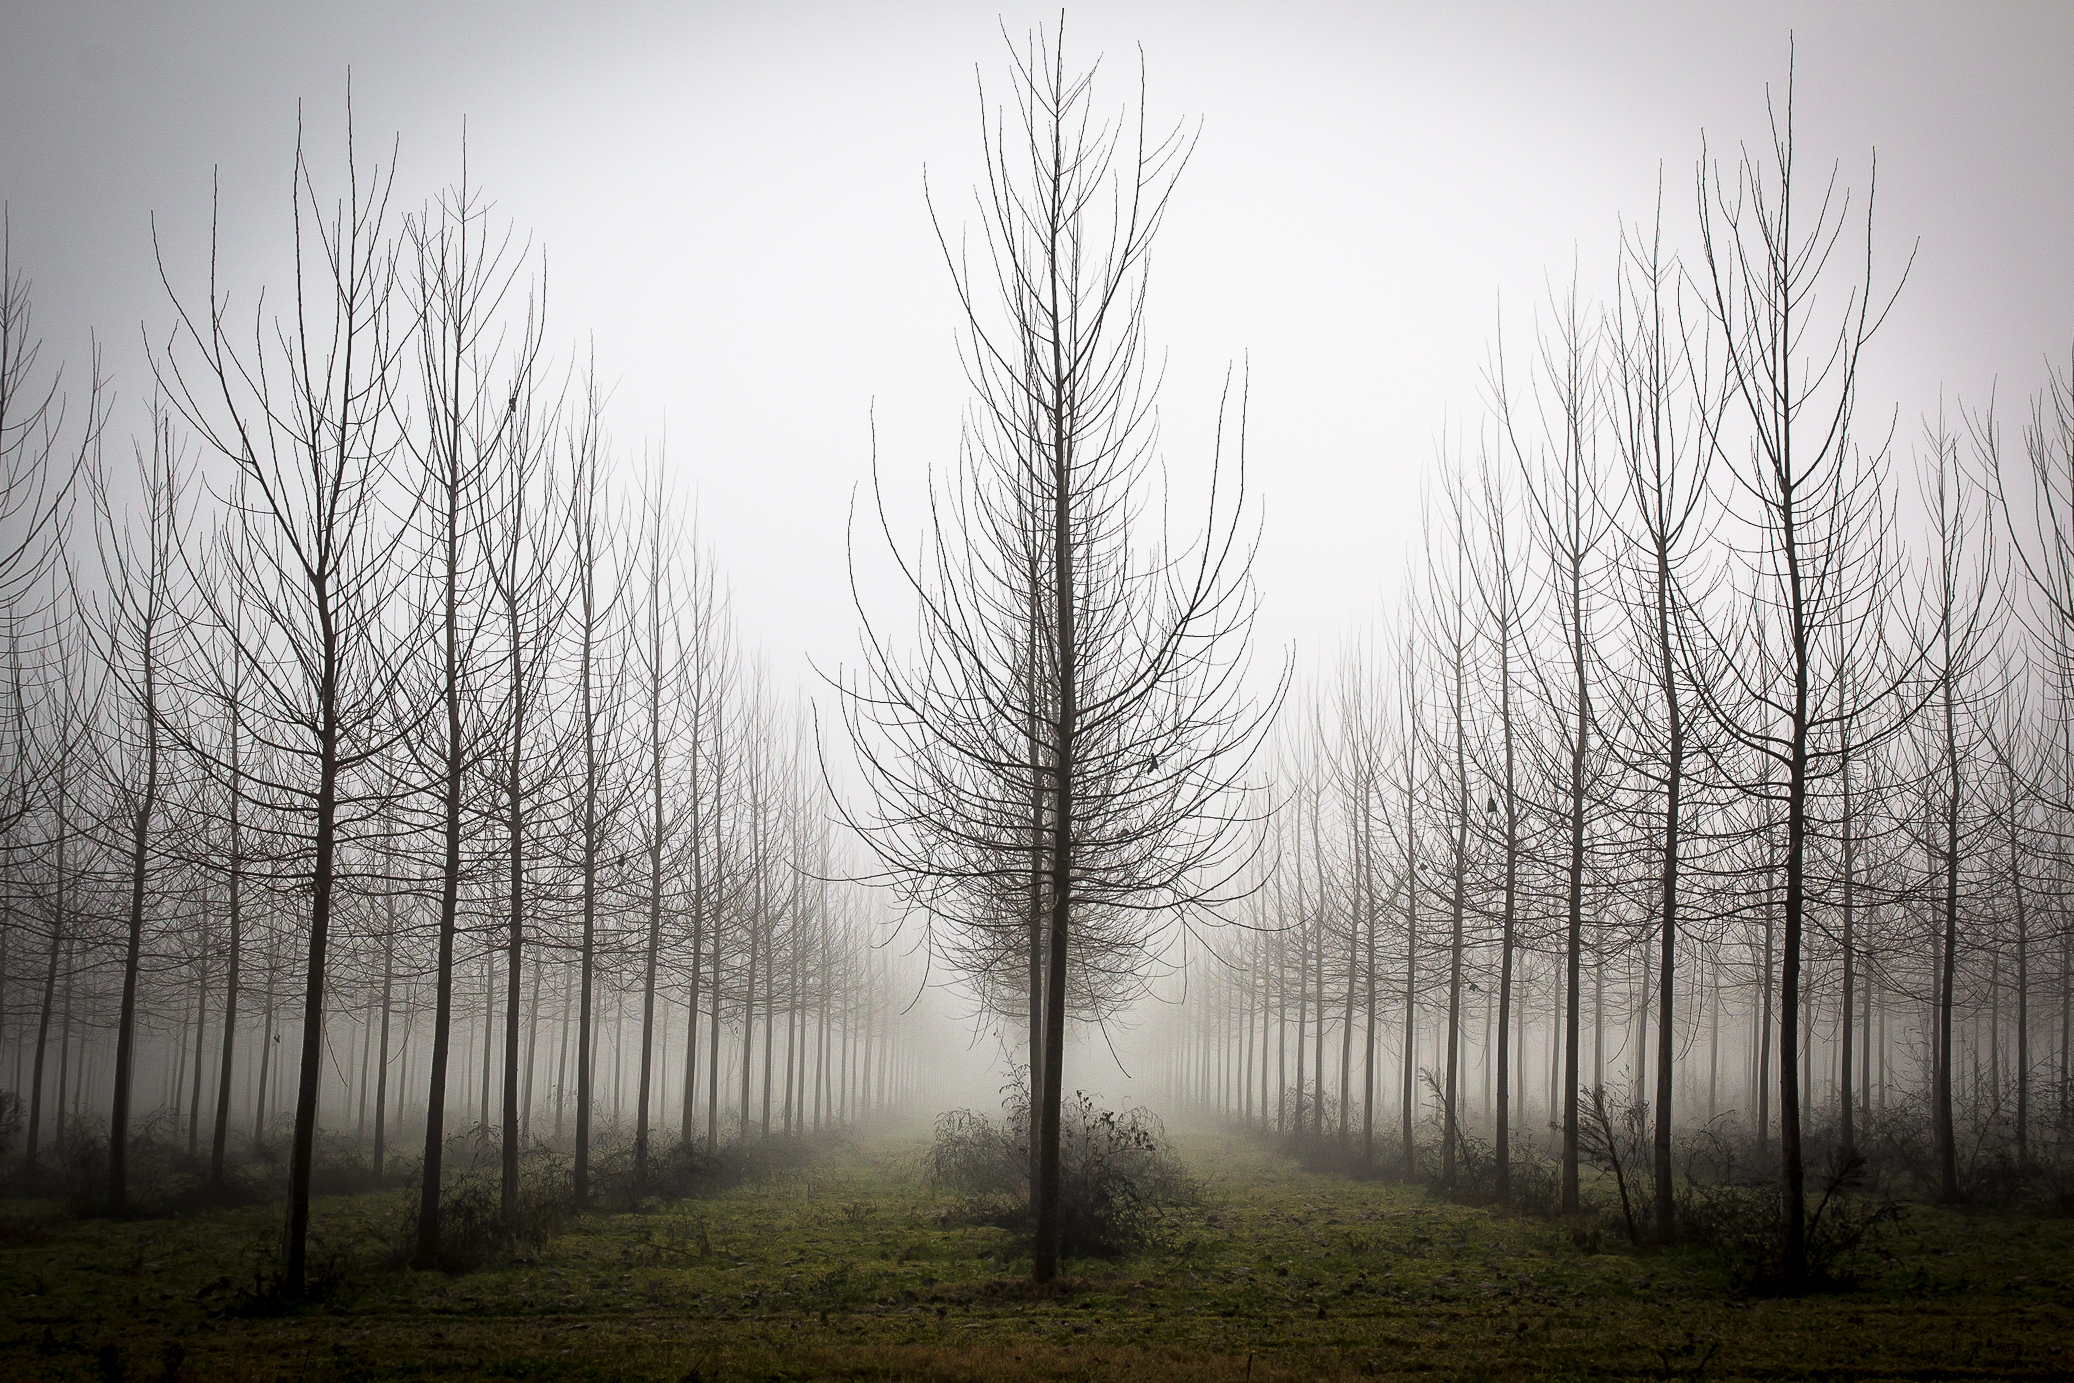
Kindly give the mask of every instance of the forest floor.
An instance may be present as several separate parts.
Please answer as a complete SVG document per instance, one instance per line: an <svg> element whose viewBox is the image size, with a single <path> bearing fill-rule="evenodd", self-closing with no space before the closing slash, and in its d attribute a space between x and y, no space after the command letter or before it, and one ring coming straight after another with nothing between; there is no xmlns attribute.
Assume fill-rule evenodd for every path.
<svg viewBox="0 0 2074 1383"><path fill-rule="evenodd" d="M1585 1252L1566 1225L1449 1204L1412 1189L1312 1174L1246 1140L1197 1137L1179 1148L1206 1190L1200 1207L1175 1219L1163 1247L1114 1263L1075 1263L1056 1295L1032 1295L1004 1230L963 1222L958 1198L934 1194L920 1177L920 1143L877 1142L832 1153L806 1171L642 1213L585 1215L531 1256L455 1276L387 1267L404 1218L400 1191L318 1200L313 1262L340 1284L324 1303L276 1313L240 1294L272 1260L279 1210L255 1206L168 1220L73 1220L49 1203L0 1201L0 1370L4 1379L495 1379L794 1380L1170 1379L1198 1383L1372 1377L1885 1378L2074 1378L2074 1222L1911 1207L1884 1235L1857 1290L1784 1299L1739 1293L1718 1261L1696 1250Z"/></svg>

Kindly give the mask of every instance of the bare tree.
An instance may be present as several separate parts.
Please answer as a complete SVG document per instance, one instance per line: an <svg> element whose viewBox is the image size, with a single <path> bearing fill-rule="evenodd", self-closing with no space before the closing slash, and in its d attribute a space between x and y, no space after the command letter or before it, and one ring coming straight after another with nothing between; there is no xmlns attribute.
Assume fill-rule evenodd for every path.
<svg viewBox="0 0 2074 1383"><path fill-rule="evenodd" d="M270 320L255 306L249 343L232 344L230 294L218 284L213 245L208 288L199 309L176 292L161 259L161 273L177 311L177 326L154 360L162 386L184 419L244 482L217 492L241 541L221 547L222 581L204 596L218 627L232 627L224 605L234 589L247 615L233 657L250 680L252 710L281 761L267 780L244 777L247 790L303 824L289 828L309 906L284 1285L290 1296L305 1291L311 1167L323 1066L325 991L331 926L339 895L339 832L382 796L373 771L396 737L394 702L409 638L385 617L402 572L394 552L406 524L392 521L397 366L409 333L392 331L390 311L396 263L384 227L391 177L379 168L362 168L352 134L348 102L346 197L326 204L299 135L293 163L293 283L285 318Z"/></svg>
<svg viewBox="0 0 2074 1383"><path fill-rule="evenodd" d="M1098 123L1090 73L1069 75L1056 39L1038 36L1014 56L1015 119L983 107L989 180L980 200L987 254L981 274L943 242L967 325L967 372L986 415L1012 440L975 507L936 511L937 566L901 566L920 608L921 653L908 665L886 646L865 615L865 672L844 687L846 716L877 807L859 826L889 872L932 907L949 858L955 882L1026 880L1033 779L1043 792L1045 928L1034 1278L1045 1282L1057 1273L1063 1032L1072 974L1089 960L1074 930L1082 917L1176 918L1228 886L1239 772L1264 723L1241 686L1252 605L1239 509L1213 487L1203 534L1180 549L1143 532L1141 486L1152 460L1151 393L1142 369L1145 258L1190 145L1176 134L1148 143L1141 110L1135 123ZM1029 587L1028 537L1044 534L1038 589ZM1039 649L1034 680L1022 650ZM898 556L882 505L879 520Z"/></svg>
<svg viewBox="0 0 2074 1383"><path fill-rule="evenodd" d="M116 509L105 469L97 465L90 474L107 605L97 623L99 651L123 700L115 736L121 747L111 785L127 827L128 896L109 1132L108 1193L110 1207L119 1213L127 1207L129 1132L137 1035L139 975L146 921L147 887L154 874L154 820L164 788L164 698L168 662L177 660L181 621L173 585L183 513L183 471L169 415L155 406L151 413L149 450L138 447L137 466L143 512L134 519Z"/></svg>
<svg viewBox="0 0 2074 1383"><path fill-rule="evenodd" d="M618 584L613 566L615 534L603 469L608 444L603 432L603 402L593 370L586 381L583 406L567 430L571 490L569 572L577 687L575 738L580 746L579 855L581 928L578 984L576 1119L573 1187L579 1204L590 1195L591 1130L594 1100L593 1015L601 873L607 847L605 833L614 803L606 769L614 744L619 680L611 659L617 650Z"/></svg>
<svg viewBox="0 0 2074 1383"><path fill-rule="evenodd" d="M1634 718L1636 730L1654 721L1662 735L1642 740L1652 752L1632 758L1632 765L1662 791L1655 923L1659 933L1657 1045L1652 1150L1655 1237L1662 1243L1676 1238L1672 1144L1681 870L1687 812L1687 759L1693 696L1685 685L1689 583L1694 579L1695 551L1712 536L1708 464L1723 397L1711 390L1695 328L1685 323L1677 293L1680 269L1664 252L1660 211L1648 239L1624 233L1611 348L1614 386L1610 392L1625 508L1630 590L1625 603L1638 625L1635 640L1652 704Z"/></svg>
<svg viewBox="0 0 2074 1383"><path fill-rule="evenodd" d="M645 584L630 661L639 682L646 758L645 849L647 860L647 921L643 955L641 1041L635 1133L635 1183L637 1191L646 1187L649 1170L650 1111L656 1040L657 970L663 948L664 864L676 828L665 780L675 780L674 764L685 686L684 632L680 619L685 593L681 590L678 560L682 535L664 487L659 457L652 466L643 493L639 544Z"/></svg>
<svg viewBox="0 0 2074 1383"><path fill-rule="evenodd" d="M520 998L527 898L527 829L530 815L558 763L552 736L541 734L545 682L564 601L549 588L564 534L558 523L562 502L547 458L560 423L559 400L540 391L536 348L540 313L530 304L503 425L497 438L484 537L486 574L501 618L503 682L498 726L506 858L506 996L500 1210L507 1233L515 1226L522 1114L519 1086ZM532 1060L528 1056L524 1106L530 1109ZM534 1007L537 1012L540 964L534 967Z"/></svg>
<svg viewBox="0 0 2074 1383"><path fill-rule="evenodd" d="M1974 759L1979 725L1979 702L1987 690L1974 684L1988 657L1986 617L1994 587L1992 556L1984 544L1985 529L1957 466L1956 442L1940 424L1928 438L1934 458L1924 469L1923 479L1933 547L1927 563L1924 606L1935 627L1924 631L1925 675L1934 690L1932 711L1938 722L1938 750L1935 771L1938 824L1940 966L1936 981L1936 1030L1932 1099L1941 1198L1949 1203L1961 1200L1953 1109L1954 1021L1960 929L1961 825L1972 786L1965 779L1966 765Z"/></svg>
<svg viewBox="0 0 2074 1383"><path fill-rule="evenodd" d="M1769 623L1769 638L1745 637L1720 665L1734 675L1730 692L1747 710L1728 707L1728 696L1707 691L1708 710L1745 749L1770 761L1783 774L1784 888L1778 1028L1785 1271L1791 1280L1806 1274L1807 1223L1799 1058L1811 779L1835 761L1823 759L1828 723L1816 701L1826 632L1882 583L1856 562L1850 539L1877 520L1882 484L1877 458L1859 450L1853 431L1860 359L1900 288L1878 298L1872 285L1871 192L1865 200L1865 269L1850 279L1829 326L1818 327L1815 293L1830 267L1851 213L1833 172L1805 218L1795 160L1791 72L1782 109L1770 104L1770 159L1745 147L1732 182L1702 153L1696 187L1700 227L1700 280L1720 336L1726 380L1747 430L1748 464L1731 471L1751 536L1746 548L1752 598ZM1866 693L1877 700L1891 688L1874 685Z"/></svg>
<svg viewBox="0 0 2074 1383"><path fill-rule="evenodd" d="M1563 808L1568 838L1565 897L1566 916L1561 1205L1567 1214L1579 1205L1579 1033L1588 833L1593 800L1591 737L1594 726L1592 612L1611 520L1599 497L1596 329L1586 323L1574 283L1554 308L1554 327L1540 339L1536 378L1548 391L1544 398L1536 388L1538 438L1531 438L1507 384L1501 340L1492 385L1502 434L1522 473L1531 508L1534 537L1547 561L1548 593L1562 636L1568 682L1559 689L1544 673L1544 693L1566 722L1567 764Z"/></svg>
<svg viewBox="0 0 2074 1383"><path fill-rule="evenodd" d="M487 202L467 180L465 148L461 181L434 205L406 219L405 234L415 262L405 286L414 314L422 424L406 433L421 479L424 501L419 507L426 625L436 628L436 664L426 705L436 703L442 722L436 757L422 766L436 786L440 843L438 927L430 1081L414 1262L434 1267L440 1252L440 1196L455 947L464 865L463 814L471 814L481 785L471 781L483 766L493 728L486 723L478 662L489 562L483 543L490 468L506 447L506 432L517 425L519 396L516 383L501 391L502 305L524 263L523 249L514 254L512 233L491 228ZM518 344L512 379L527 376L538 339L530 330ZM515 964L507 975L515 1014L518 978Z"/></svg>

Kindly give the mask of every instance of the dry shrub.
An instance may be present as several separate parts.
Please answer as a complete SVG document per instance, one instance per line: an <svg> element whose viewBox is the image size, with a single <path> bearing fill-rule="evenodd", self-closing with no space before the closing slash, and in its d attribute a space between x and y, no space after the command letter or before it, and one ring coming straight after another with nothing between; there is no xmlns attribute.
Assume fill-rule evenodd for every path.
<svg viewBox="0 0 2074 1383"><path fill-rule="evenodd" d="M1059 1217L1062 1256L1115 1258L1155 1242L1170 1212L1199 1201L1199 1191L1171 1150L1160 1121L1143 1107L1102 1110L1086 1092L1078 1092L1061 1107L1061 1165ZM974 1198L963 1213L967 1218L1028 1234L1035 1230L1029 1193L1030 1120L1026 1096L1014 1087L1000 1121L965 1109L939 1116L926 1167L933 1183Z"/></svg>

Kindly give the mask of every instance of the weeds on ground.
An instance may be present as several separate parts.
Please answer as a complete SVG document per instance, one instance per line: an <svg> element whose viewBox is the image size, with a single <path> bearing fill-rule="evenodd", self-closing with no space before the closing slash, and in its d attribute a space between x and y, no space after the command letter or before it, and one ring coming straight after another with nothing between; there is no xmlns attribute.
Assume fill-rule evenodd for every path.
<svg viewBox="0 0 2074 1383"><path fill-rule="evenodd" d="M1882 1241L1858 1292L1754 1301L1734 1288L1713 1249L1630 1252L1610 1208L1601 1252L1583 1253L1572 1232L1597 1227L1589 1218L1549 1224L1435 1198L1415 1188L1313 1175L1259 1141L1227 1134L1175 1141L1205 1178L1199 1204L1170 1212L1160 1241L1117 1260L1077 1263L1052 1296L1033 1293L1009 1231L960 1218L961 1195L922 1177L923 1141L842 1152L792 1174L753 1178L713 1198L574 1216L538 1251L490 1262L466 1277L382 1270L381 1256L404 1209L401 1192L318 1199L319 1281L346 1280L318 1305L267 1302L250 1287L276 1270L277 1210L215 1208L178 1221L38 1220L43 1235L0 1240L0 1297L11 1309L0 1335L0 1377L93 1378L99 1350L110 1348L130 1379L158 1379L166 1340L183 1346L182 1377L273 1377L285 1370L340 1377L627 1377L674 1383L697 1368L701 1377L1021 1379L1109 1376L1172 1380L1458 1378L1538 1374L1645 1377L1921 1376L1929 1363L2042 1377L2063 1369L2074 1230L2068 1222L1920 1209Z"/></svg>

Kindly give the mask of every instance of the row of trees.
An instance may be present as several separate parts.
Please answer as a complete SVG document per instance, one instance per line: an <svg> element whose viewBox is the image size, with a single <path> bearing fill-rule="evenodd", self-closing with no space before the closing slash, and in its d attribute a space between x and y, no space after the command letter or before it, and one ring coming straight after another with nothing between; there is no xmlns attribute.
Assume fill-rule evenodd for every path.
<svg viewBox="0 0 2074 1383"><path fill-rule="evenodd" d="M1823 1119L1841 1173L1892 1096L1927 1115L1934 1192L1958 1200L1963 1160L2006 1149L2019 1169L2066 1155L2070 982L2066 847L2074 803L2074 405L2074 375L2055 369L2013 438L1991 407L1931 418L1915 441L1860 416L1861 361L1907 271L1882 273L1874 254L1872 196L1796 166L1789 90L1765 145L1725 167L1703 152L1693 185L1697 245L1683 258L1665 248L1661 219L1624 232L1608 298L1554 293L1525 351L1498 337L1485 374L1487 408L1472 436L1445 441L1428 486L1426 537L1389 630L1350 644L1280 748L1277 801L1246 929L1221 944L1222 967L1177 1018L1180 1055L1163 1074L1180 1089L1278 1129L1351 1141L1370 1165L1380 1136L1410 1172L1423 1083L1439 1113L1438 1177L1456 1181L1471 1107L1487 1109L1496 1191L1508 1194L1515 1141L1530 1109L1556 1132L1562 1209L1575 1209L1595 1089L1614 1076L1650 1114L1657 1234L1673 1233L1673 1130L1736 1108L1781 1176L1785 1271L1805 1271L1810 1128Z"/></svg>
<svg viewBox="0 0 2074 1383"><path fill-rule="evenodd" d="M325 194L298 139L286 290L248 298L161 259L175 326L151 341L152 401L125 464L106 441L112 393L97 372L71 415L55 371L38 372L27 277L8 264L0 329L0 440L5 462L5 814L0 816L0 1055L26 1105L23 1157L31 1170L89 1090L106 1118L107 1202L125 1207L136 1121L160 1102L219 1187L244 1130L263 1143L272 1111L291 1109L286 1289L301 1292L318 1125L371 1127L377 1169L405 1116L423 1123L418 1260L439 1260L441 1159L455 1122L481 1121L501 1138L504 1215L514 1215L521 1142L551 1103L553 1137L568 1136L578 1201L592 1193L596 1117L629 1115L635 1189L650 1180L657 1147L797 1133L861 1114L906 1079L871 892L843 881L803 710L779 693L735 626L716 564L694 538L660 455L614 444L594 363L554 365L545 350L545 266L468 180L398 216L392 170L364 161L348 135L340 193Z"/></svg>

